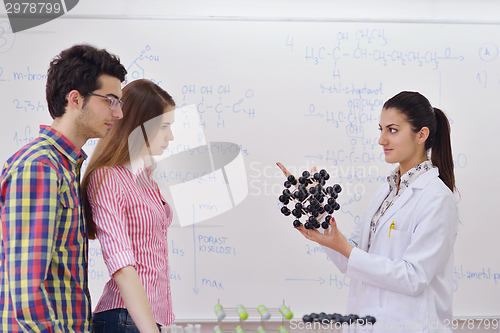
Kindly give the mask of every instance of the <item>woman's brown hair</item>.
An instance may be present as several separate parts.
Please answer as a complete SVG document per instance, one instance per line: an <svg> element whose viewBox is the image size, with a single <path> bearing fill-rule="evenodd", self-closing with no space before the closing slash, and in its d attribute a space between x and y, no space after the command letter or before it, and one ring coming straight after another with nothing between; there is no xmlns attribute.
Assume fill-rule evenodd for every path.
<svg viewBox="0 0 500 333"><path fill-rule="evenodd" d="M154 122L147 122L162 115L167 106L176 106L173 98L164 90L153 82L143 79L130 82L123 90L123 118L117 121L104 138L101 138L95 148L84 176L81 185L82 195L88 232L88 236L91 240L96 238L96 226L92 216L92 211L87 194L87 189L92 173L98 169L105 167L127 164L132 160L138 157L149 145L146 133L150 135L155 133L155 129L147 127L153 126ZM144 136L141 140L130 140L130 136L138 133Z"/></svg>

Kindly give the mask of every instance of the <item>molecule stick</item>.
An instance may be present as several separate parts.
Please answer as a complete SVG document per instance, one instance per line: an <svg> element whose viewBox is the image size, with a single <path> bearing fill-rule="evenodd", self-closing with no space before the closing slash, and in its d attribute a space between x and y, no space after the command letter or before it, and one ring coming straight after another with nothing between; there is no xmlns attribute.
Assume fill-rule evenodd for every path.
<svg viewBox="0 0 500 333"><path fill-rule="evenodd" d="M236 308L237 311L241 320L246 320L248 317L248 313L244 307L242 306L244 305L237 305Z"/></svg>
<svg viewBox="0 0 500 333"><path fill-rule="evenodd" d="M218 319L220 320L224 319L226 315L225 312L220 304L216 304L218 305L215 305L214 309Z"/></svg>
<svg viewBox="0 0 500 333"><path fill-rule="evenodd" d="M282 314L287 320L291 320L293 318L293 314L289 309L289 308L284 305L282 305L279 309Z"/></svg>
<svg viewBox="0 0 500 333"><path fill-rule="evenodd" d="M270 312L267 309L264 305L259 305L257 308L263 320L269 320L271 316Z"/></svg>

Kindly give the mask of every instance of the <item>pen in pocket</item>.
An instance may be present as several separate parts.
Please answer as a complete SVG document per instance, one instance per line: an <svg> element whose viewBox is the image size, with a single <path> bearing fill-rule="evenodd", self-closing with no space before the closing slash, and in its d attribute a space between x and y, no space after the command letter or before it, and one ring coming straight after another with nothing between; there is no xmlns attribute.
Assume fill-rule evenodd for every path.
<svg viewBox="0 0 500 333"><path fill-rule="evenodd" d="M389 239L391 235L391 232L394 228L395 230L395 225L394 221L392 221L389 232Z"/></svg>

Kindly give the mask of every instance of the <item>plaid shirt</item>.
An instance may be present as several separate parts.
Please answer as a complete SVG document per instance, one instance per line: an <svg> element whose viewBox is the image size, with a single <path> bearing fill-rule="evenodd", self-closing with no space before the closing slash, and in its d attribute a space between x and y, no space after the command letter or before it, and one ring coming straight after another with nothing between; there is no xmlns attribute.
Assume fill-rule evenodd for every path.
<svg viewBox="0 0 500 333"><path fill-rule="evenodd" d="M0 243L0 332L90 332L91 307L88 286L88 243L87 232L80 200L80 169L86 155L83 151L79 151L70 141L49 126L41 126L39 137L21 149L7 161L0 177L0 220L1 224Z"/></svg>

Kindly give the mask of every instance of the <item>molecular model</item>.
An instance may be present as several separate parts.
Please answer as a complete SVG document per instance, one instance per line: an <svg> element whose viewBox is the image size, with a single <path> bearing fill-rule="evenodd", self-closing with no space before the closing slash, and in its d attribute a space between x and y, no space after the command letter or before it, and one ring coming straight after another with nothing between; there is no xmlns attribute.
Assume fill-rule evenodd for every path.
<svg viewBox="0 0 500 333"><path fill-rule="evenodd" d="M288 176L284 184L283 194L279 197L279 201L283 203L280 211L286 216L292 215L296 218L293 223L294 227L298 227L302 225L301 218L306 217L307 222L303 223L306 229L317 229L321 226L324 229L328 229L332 215L336 211L340 209L340 205L335 201L342 189L339 184L326 187L326 182L330 177L326 170L323 169L312 176L309 171L304 171L298 180L292 175ZM291 202L295 202L294 208L291 211L287 206ZM293 185L295 189L289 190Z"/></svg>
<svg viewBox="0 0 500 333"><path fill-rule="evenodd" d="M304 315L302 319L304 323L309 323L318 322L325 325L332 324L338 324L341 326L344 324L351 325L355 324L360 325L367 325L371 324L371 325L375 324L376 320L374 317L370 316L363 317L361 318L357 315L352 314L348 316L343 316L337 313L333 314L328 314L321 312L320 314L314 313L309 314L311 315Z"/></svg>
<svg viewBox="0 0 500 333"><path fill-rule="evenodd" d="M240 304L233 308L223 308L221 304L216 304L214 310L218 320L218 324L214 328L214 333L224 333L223 326L223 320L226 319L226 326L233 326L236 333L248 333L252 332L259 333L287 333L289 332L286 327L285 320L289 321L293 318L293 314L287 306L283 305L278 308L272 308L268 309L264 305L260 305L256 308L246 308ZM269 328L268 323L272 316L280 318L282 320L274 321ZM274 325L280 327L271 327ZM251 323L245 323L249 321Z"/></svg>

